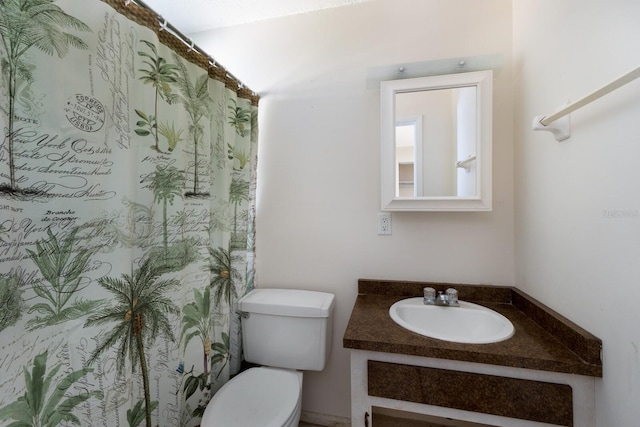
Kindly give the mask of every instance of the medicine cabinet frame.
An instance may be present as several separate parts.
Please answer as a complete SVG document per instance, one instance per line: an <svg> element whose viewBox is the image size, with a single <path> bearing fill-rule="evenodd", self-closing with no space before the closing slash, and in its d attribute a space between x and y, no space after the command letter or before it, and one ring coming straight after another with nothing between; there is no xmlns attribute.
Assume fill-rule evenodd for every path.
<svg viewBox="0 0 640 427"><path fill-rule="evenodd" d="M492 211L492 106L493 74L491 70L387 81L381 81L381 208L385 211ZM396 116L396 95L421 91L474 87L476 88L476 113L475 158L457 159L451 168L461 168L467 170L472 163L476 173L475 186L475 194L471 196L399 196L397 192L398 184L396 154L396 124L404 119Z"/></svg>

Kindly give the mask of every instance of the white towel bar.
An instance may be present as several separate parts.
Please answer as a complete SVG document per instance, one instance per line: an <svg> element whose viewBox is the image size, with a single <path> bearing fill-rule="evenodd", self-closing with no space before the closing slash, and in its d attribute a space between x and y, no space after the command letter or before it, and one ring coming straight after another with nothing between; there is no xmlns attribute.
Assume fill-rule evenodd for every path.
<svg viewBox="0 0 640 427"><path fill-rule="evenodd" d="M467 173L471 172L470 171L470 164L477 159L475 155L472 156L469 156L467 159L458 161L456 163L456 167L459 168L464 168Z"/></svg>
<svg viewBox="0 0 640 427"><path fill-rule="evenodd" d="M552 132L559 142L570 137L570 120L568 116L570 113L588 104L622 86L640 77L640 66L625 74L617 79L597 90L572 103L569 104L550 115L546 116L545 115L535 117L533 123L533 130L546 130Z"/></svg>

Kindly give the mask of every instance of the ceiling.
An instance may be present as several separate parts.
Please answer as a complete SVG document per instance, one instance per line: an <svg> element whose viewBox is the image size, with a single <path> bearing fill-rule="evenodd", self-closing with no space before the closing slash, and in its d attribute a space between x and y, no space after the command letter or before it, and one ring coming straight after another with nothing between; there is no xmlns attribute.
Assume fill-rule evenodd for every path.
<svg viewBox="0 0 640 427"><path fill-rule="evenodd" d="M190 34L198 32L268 19L361 3L370 0L179 0L144 0L142 1L169 22L177 29L184 34Z"/></svg>

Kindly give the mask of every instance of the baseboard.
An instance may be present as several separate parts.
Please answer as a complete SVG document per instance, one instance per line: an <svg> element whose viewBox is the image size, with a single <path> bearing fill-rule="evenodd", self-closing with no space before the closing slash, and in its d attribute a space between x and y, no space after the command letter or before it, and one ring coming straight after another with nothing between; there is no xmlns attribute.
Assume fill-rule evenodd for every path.
<svg viewBox="0 0 640 427"><path fill-rule="evenodd" d="M351 422L350 418L340 417L332 415L327 414L323 414L306 411L302 411L301 416L301 421L306 423L313 424L320 426L331 427L351 427Z"/></svg>

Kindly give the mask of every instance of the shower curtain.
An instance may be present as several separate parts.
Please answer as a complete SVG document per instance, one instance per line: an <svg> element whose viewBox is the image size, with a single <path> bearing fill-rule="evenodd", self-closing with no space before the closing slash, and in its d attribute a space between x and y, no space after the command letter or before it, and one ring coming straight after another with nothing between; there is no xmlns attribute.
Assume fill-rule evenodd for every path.
<svg viewBox="0 0 640 427"><path fill-rule="evenodd" d="M255 185L258 97L240 86L227 72L162 28L153 12L124 0L0 0L0 191L0 426L196 426L210 397L238 370L241 358L239 320L233 309L235 301L253 287Z"/></svg>

